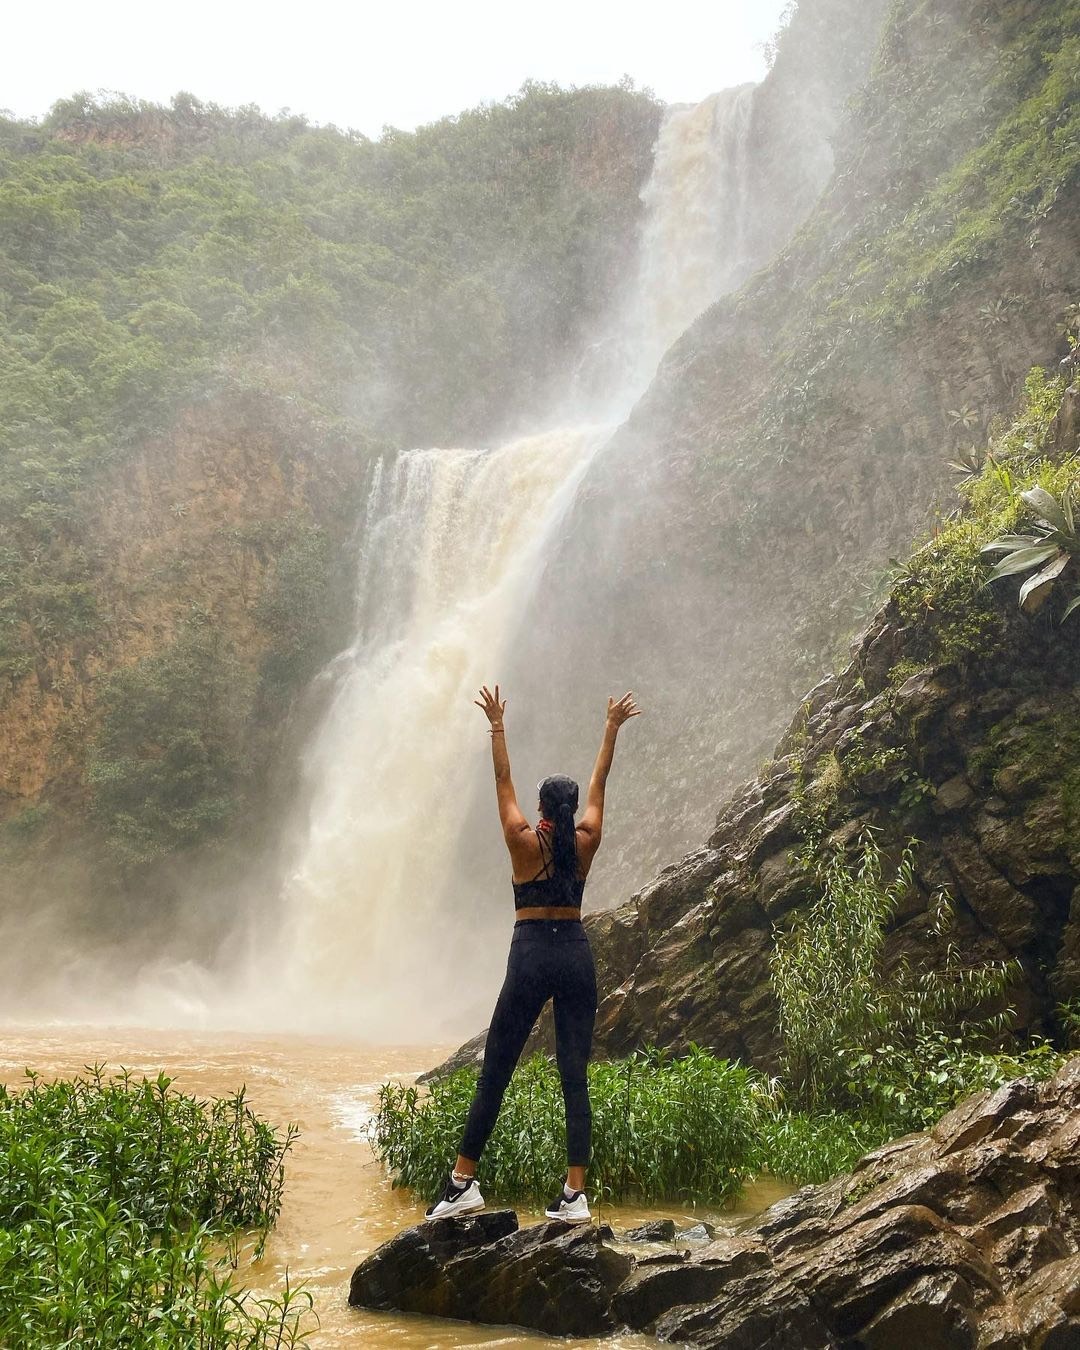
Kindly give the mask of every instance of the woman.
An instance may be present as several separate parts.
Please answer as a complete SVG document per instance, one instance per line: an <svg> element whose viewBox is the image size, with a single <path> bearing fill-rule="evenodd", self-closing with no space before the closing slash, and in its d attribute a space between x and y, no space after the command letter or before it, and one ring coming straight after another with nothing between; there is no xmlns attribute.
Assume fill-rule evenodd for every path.
<svg viewBox="0 0 1080 1350"><path fill-rule="evenodd" d="M597 1003L593 957L580 915L584 882L601 841L605 790L619 728L639 711L630 692L617 701L609 698L605 729L580 822L575 825L579 785L559 774L539 783L540 823L533 829L519 808L512 781L504 728L505 700L500 702L498 684L492 694L485 685L477 702L489 720L499 815L512 863L516 918L505 979L487 1035L483 1064L457 1158L441 1197L426 1212L428 1219L473 1212L485 1206L476 1178L476 1166L497 1119L505 1089L534 1024L549 998L553 1000L557 1061L565 1103L568 1167L562 1190L546 1209L547 1217L580 1224L591 1219L583 1184L591 1147L591 1115L586 1076Z"/></svg>

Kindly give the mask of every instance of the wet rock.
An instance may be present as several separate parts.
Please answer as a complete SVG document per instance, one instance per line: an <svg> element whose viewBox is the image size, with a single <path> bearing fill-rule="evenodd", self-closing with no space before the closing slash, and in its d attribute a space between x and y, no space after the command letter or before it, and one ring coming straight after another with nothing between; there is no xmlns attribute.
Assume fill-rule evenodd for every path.
<svg viewBox="0 0 1080 1350"><path fill-rule="evenodd" d="M963 775L956 775L939 786L936 791L933 806L935 812L942 815L962 810L974 800L975 795L974 790Z"/></svg>
<svg viewBox="0 0 1080 1350"><path fill-rule="evenodd" d="M518 1218L512 1210L481 1213L465 1218L435 1220L406 1229L382 1246L355 1270L351 1280L349 1301L352 1306L430 1313L441 1316L458 1317L461 1295L445 1271L449 1263L475 1253L481 1261L496 1242L518 1230Z"/></svg>
<svg viewBox="0 0 1080 1350"><path fill-rule="evenodd" d="M807 897L812 888L812 878L793 850L785 849L761 861L758 872L758 903L769 918L774 921Z"/></svg>
<svg viewBox="0 0 1080 1350"><path fill-rule="evenodd" d="M1077 1055L1046 1085L1022 1079L966 1100L928 1132L891 1142L863 1157L852 1173L819 1187L806 1187L774 1206L754 1224L716 1236L711 1224L680 1231L668 1220L640 1226L621 1240L674 1242L675 1249L637 1257L614 1245L610 1229L577 1229L551 1222L520 1231L510 1211L421 1225L400 1234L361 1265L354 1276L351 1303L528 1326L555 1334L596 1335L624 1327L671 1342L719 1349L771 1347L884 1350L1028 1349L1080 1346L1080 1061Z"/></svg>
<svg viewBox="0 0 1080 1350"><path fill-rule="evenodd" d="M924 720L946 707L952 701L957 683L948 673L932 669L928 669L917 673L904 682L897 691L894 700L894 710L907 721Z"/></svg>
<svg viewBox="0 0 1080 1350"><path fill-rule="evenodd" d="M678 1306L655 1322L653 1333L659 1340L721 1350L838 1350L838 1344L810 1299L795 1280L780 1278L771 1270L756 1273L730 1282L711 1304Z"/></svg>
<svg viewBox="0 0 1080 1350"><path fill-rule="evenodd" d="M1073 453L1080 444L1080 387L1075 382L1065 392L1062 404L1051 429L1051 440L1057 454L1062 456ZM1070 354L1073 360L1073 374L1076 368L1076 352Z"/></svg>
<svg viewBox="0 0 1080 1350"><path fill-rule="evenodd" d="M676 1228L674 1220L667 1218L649 1221L625 1232L623 1236L627 1241L650 1242L668 1242L675 1238Z"/></svg>
<svg viewBox="0 0 1080 1350"><path fill-rule="evenodd" d="M877 693L887 685L889 675L902 653L904 635L902 630L890 624L883 624L874 631L873 627L864 639L862 667L865 686L868 692Z"/></svg>
<svg viewBox="0 0 1080 1350"><path fill-rule="evenodd" d="M1036 901L1018 889L989 862L976 841L967 835L953 835L942 840L941 851L950 871L954 889L966 901L986 929L995 933L1010 952L1018 953L1035 944L1042 930L1044 916Z"/></svg>
<svg viewBox="0 0 1080 1350"><path fill-rule="evenodd" d="M617 1322L641 1330L651 1329L656 1320L676 1306L706 1302L718 1295L729 1284L771 1264L764 1247L750 1245L736 1238L723 1243L711 1243L707 1259L705 1253L677 1264L659 1268L655 1266L640 1267L631 1273L614 1295L612 1306Z"/></svg>
<svg viewBox="0 0 1080 1350"><path fill-rule="evenodd" d="M908 1346L922 1350L973 1350L977 1343L977 1326L972 1291L959 1275L945 1269L920 1276L901 1296L888 1305L860 1331L860 1344L868 1350L892 1350L896 1347Z"/></svg>
<svg viewBox="0 0 1080 1350"><path fill-rule="evenodd" d="M403 1231L360 1264L352 1277L349 1299L350 1306L400 1310L491 1323L512 1322L552 1334L591 1336L610 1331L615 1324L610 1308L612 1296L633 1268L631 1258L606 1244L599 1229L549 1222L521 1230L512 1210L432 1221Z"/></svg>

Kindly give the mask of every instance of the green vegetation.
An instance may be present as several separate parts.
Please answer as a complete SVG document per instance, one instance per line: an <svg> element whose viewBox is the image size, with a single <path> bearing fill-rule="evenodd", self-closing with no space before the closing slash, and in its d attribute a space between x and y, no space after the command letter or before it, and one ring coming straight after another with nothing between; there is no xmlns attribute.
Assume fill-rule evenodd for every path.
<svg viewBox="0 0 1080 1350"><path fill-rule="evenodd" d="M914 844L906 849L891 880L884 881L882 853L872 833L863 834L853 860L837 849L819 863L820 895L777 934L772 960L772 981L784 1047L783 1081L786 1098L808 1113L845 1112L879 1132L882 1139L929 1125L963 1095L1025 1072L1053 1072L1061 1059L1051 1047L1040 1042L1024 1055L998 1053L995 1048L1011 1017L1003 1002L1017 970L1014 962L993 962L972 968L948 937L954 913L946 893L930 898L930 934L944 952L937 969L917 968L905 957L886 965L884 936L914 884Z"/></svg>
<svg viewBox="0 0 1080 1350"><path fill-rule="evenodd" d="M100 827L111 859L127 872L174 852L220 839L249 802L251 791L272 751L267 729L288 699L331 655L333 641L343 623L344 596L331 568L333 554L328 531L293 517L230 531L238 547L266 559L265 576L251 609L266 642L257 674L244 663L228 631L195 604L163 649L101 679L98 691L99 729L89 742L84 777L91 819Z"/></svg>
<svg viewBox="0 0 1080 1350"><path fill-rule="evenodd" d="M1080 531L1077 527L1076 514L1080 509L1080 482L1074 483L1057 498L1045 489L1037 486L1019 494L1022 500L1038 514L1030 533L1002 537L983 546L982 554L1005 555L990 574L990 581L1038 569L1021 587L1019 601L1021 609L1028 613L1034 613L1043 606L1057 586L1066 586L1075 579L1074 559L1080 555ZM1080 591L1067 602L1062 617L1063 622L1080 604ZM1066 581L1061 581L1064 572L1071 568Z"/></svg>
<svg viewBox="0 0 1080 1350"><path fill-rule="evenodd" d="M1023 232L1037 248L1039 224L1080 176L1080 2L1057 0L1021 17L981 15L987 41L973 40L974 18L962 8L950 16L921 5L897 7L886 31L870 83L852 100L855 125L871 124L884 114L898 131L895 139L884 138L894 159L880 167L887 188L844 241L843 260L817 280L811 294L821 331L830 333L830 342L847 342L867 319L872 326L899 327L920 311L951 302L968 274L989 262L1000 242ZM985 299L976 316L985 334L1008 323L1022 297L994 294ZM934 79L914 79L906 53L930 43Z"/></svg>
<svg viewBox="0 0 1080 1350"><path fill-rule="evenodd" d="M1037 367L1028 375L1024 407L1011 425L992 440L980 473L969 475L958 487L966 508L945 523L902 567L898 565L894 596L902 618L914 628L905 659L926 664L965 663L983 659L999 647L1005 632L1005 617L994 590L989 587L985 550L1003 537L1016 538L1033 500L1059 502L1072 496L1080 482L1080 456L1050 459L1045 455L1048 432L1061 404L1066 381L1061 377L1049 378ZM1063 599L1059 607L1063 620L1069 604Z"/></svg>
<svg viewBox="0 0 1080 1350"><path fill-rule="evenodd" d="M589 1087L594 1119L594 1152L589 1189L608 1200L634 1196L645 1200L675 1197L717 1201L733 1198L757 1166L757 1135L770 1088L767 1079L748 1068L714 1058L696 1047L678 1060L653 1049L616 1061L589 1065ZM542 1054L518 1067L505 1096L499 1120L483 1157L483 1177L486 1190L502 1199L545 1201L565 1166L564 1106L557 1070ZM395 1184L433 1195L445 1180L447 1161L455 1156L476 1083L476 1071L463 1068L432 1082L426 1093L390 1081L380 1089L380 1108L372 1129L373 1147L392 1172Z"/></svg>
<svg viewBox="0 0 1080 1350"><path fill-rule="evenodd" d="M105 681L100 697L103 712L101 728L91 747L87 773L92 813L101 824L114 857L124 867L138 866L173 850L221 835L235 811L243 785L241 738L250 699L249 676L233 654L226 635L203 614L187 621L178 637L161 652L113 674Z"/></svg>
<svg viewBox="0 0 1080 1350"><path fill-rule="evenodd" d="M243 1093L206 1103L175 1090L166 1076L139 1081L124 1073L110 1081L98 1065L86 1077L48 1082L30 1073L26 1088L0 1091L0 1341L11 1350L37 1350L49 1346L93 1345L96 1350L148 1350L152 1347L260 1350L299 1344L306 1338L311 1296L288 1286L280 1297L254 1297L235 1284L230 1268L238 1258L238 1239L254 1241L258 1252L281 1207L284 1158L296 1133L291 1126L283 1137L247 1107Z"/></svg>
<svg viewBox="0 0 1080 1350"><path fill-rule="evenodd" d="M829 1111L806 1113L786 1108L778 1097L774 1109L762 1113L757 1142L758 1167L774 1176L800 1185L821 1183L851 1168L856 1160L883 1142L882 1130L878 1122L865 1120L849 1112Z"/></svg>
<svg viewBox="0 0 1080 1350"><path fill-rule="evenodd" d="M659 104L629 87L573 90L532 83L506 102L463 113L408 134L389 129L378 142L290 116L264 117L254 108L228 110L179 94L168 108L125 98L62 100L40 126L0 119L0 444L43 446L64 435L57 456L75 469L165 425L179 403L229 385L262 387L408 439L475 434L525 389L541 391L610 294L624 256L659 117Z"/></svg>
<svg viewBox="0 0 1080 1350"><path fill-rule="evenodd" d="M1058 847L1066 851L1080 849L1080 725L1072 714L1066 711L1051 714L1031 722L1019 722L1014 718L1007 718L992 727L983 743L972 756L967 767L972 779L985 787L1006 788L1011 792L1024 792L1034 783L1052 784L1059 788L1060 816L1041 820L1041 841L1046 848Z"/></svg>
<svg viewBox="0 0 1080 1350"><path fill-rule="evenodd" d="M260 669L263 691L274 696L302 686L332 654L331 635L336 635L344 619L342 597L332 575L333 552L327 530L292 520L274 523L258 532L259 543L270 548L273 560L254 611L255 618L270 641Z"/></svg>
<svg viewBox="0 0 1080 1350"><path fill-rule="evenodd" d="M1009 109L959 162L951 168L879 244L872 267L860 269L859 289L868 302L893 315L916 306L921 297L935 295L944 300L961 269L974 266L989 256L995 243L1013 228L1034 229L1065 187L1076 182L1080 163L1080 4L1056 4L1036 19L1028 15L1000 35L1004 47L982 98L985 118L1004 102ZM1009 297L1000 297L979 311L984 327L1008 321Z"/></svg>
<svg viewBox="0 0 1080 1350"><path fill-rule="evenodd" d="M967 307L972 328L957 339L992 346L1009 336L1022 309L1038 299L1003 290L994 270L1015 247L1038 254L1046 220L1067 210L1080 182L1080 0L1047 0L1036 13L1010 13L1015 7L957 6L948 13L928 4L896 4L889 16L868 81L853 97L838 146L838 162L859 154L866 127L874 128L875 169L868 179L865 161L847 178L861 187L853 201L839 187L796 236L792 251L809 284L793 296L788 275L762 276L758 287L776 332L775 360L760 408L724 461L749 479L761 473L760 445L767 444L777 466L798 458L808 425L843 414L846 382L856 373L887 381L893 373L882 356L882 340L946 309ZM981 411L964 406L947 413L955 434L965 435L986 422ZM828 493L820 504L799 499L799 513L817 505L823 535L835 504ZM752 506L740 523L740 541L754 546Z"/></svg>

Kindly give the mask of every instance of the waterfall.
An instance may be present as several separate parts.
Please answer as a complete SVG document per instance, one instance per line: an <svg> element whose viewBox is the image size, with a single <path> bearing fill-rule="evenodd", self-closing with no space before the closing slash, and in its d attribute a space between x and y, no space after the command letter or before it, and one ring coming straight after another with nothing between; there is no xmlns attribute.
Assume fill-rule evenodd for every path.
<svg viewBox="0 0 1080 1350"><path fill-rule="evenodd" d="M470 705L482 683L494 681L502 635L511 627L518 600L540 560L543 541L557 520L604 429L582 426L525 437L493 450L428 449L405 452L377 470L364 519L356 641L334 662L335 695L303 758L304 776L312 786L307 831L284 889L283 961L296 1008L338 1020L392 1040L418 1038L438 1027L431 1011L461 1003L460 975L438 958L456 949L453 918L440 904L464 801L489 750L481 712ZM389 1007L386 989L418 991Z"/></svg>
<svg viewBox="0 0 1080 1350"><path fill-rule="evenodd" d="M630 297L624 326L636 352L635 393L644 389L664 351L712 301L736 287L745 278L749 143L749 131L755 85L748 84L714 94L696 106L672 109L661 128L652 174L642 194L645 218L636 293Z"/></svg>
<svg viewBox="0 0 1080 1350"><path fill-rule="evenodd" d="M658 138L652 175L643 193L644 218L638 267L612 322L610 372L571 423L491 449L413 449L377 464L360 532L355 639L325 673L333 688L325 714L303 755L305 819L294 824L294 845L284 884L277 968L284 973L264 1018L399 1040L475 1029L479 1006L489 999L499 959L472 960L466 929L480 907L447 883L461 842L462 809L492 770L482 714L470 705L481 683L493 683L550 541L596 451L647 384L664 350L706 306L744 278L744 187L753 85L669 111ZM519 801L527 816L535 810L533 787L514 764ZM521 726L531 710L514 706L511 692L508 727ZM496 827L475 846L503 848ZM507 860L505 907L508 927L512 917Z"/></svg>

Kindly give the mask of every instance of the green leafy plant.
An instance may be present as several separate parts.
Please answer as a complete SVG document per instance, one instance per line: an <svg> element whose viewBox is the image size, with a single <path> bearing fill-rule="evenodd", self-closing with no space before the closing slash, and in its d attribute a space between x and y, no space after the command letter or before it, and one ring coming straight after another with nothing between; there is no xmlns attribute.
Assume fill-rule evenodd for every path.
<svg viewBox="0 0 1080 1350"><path fill-rule="evenodd" d="M1076 527L1080 516L1080 494L1075 484L1057 496L1037 485L1019 494L1023 501L1039 515L1028 533L1005 535L983 546L982 555L1004 555L989 575L988 582L1038 569L1021 587L1019 601L1021 609L1028 613L1038 612L1068 569L1071 577L1077 569L1071 565L1080 553L1080 530ZM1080 592L1069 600L1062 616L1062 622L1080 605Z"/></svg>
<svg viewBox="0 0 1080 1350"><path fill-rule="evenodd" d="M1055 1011L1057 1018L1067 1044L1074 1049L1080 1047L1080 999L1074 999L1057 1004Z"/></svg>
<svg viewBox="0 0 1080 1350"><path fill-rule="evenodd" d="M49 1346L93 1346L97 1350L190 1350L276 1350L301 1344L309 1334L312 1297L287 1279L281 1295L256 1297L235 1282L232 1272L242 1239L258 1253L281 1208L284 1159L296 1135L294 1126L281 1134L251 1111L242 1092L206 1103L176 1090L167 1076L137 1080L123 1070L112 1079L97 1065L84 1076L49 1082L30 1072L25 1088L0 1090L0 1343L12 1350L36 1350Z"/></svg>
<svg viewBox="0 0 1080 1350"><path fill-rule="evenodd" d="M616 1062L593 1063L588 1070L594 1125L590 1187L605 1198L672 1199L727 1201L759 1166L759 1131L768 1113L772 1086L763 1075L694 1047L678 1059L652 1048ZM558 1072L546 1057L538 1054L515 1071L483 1161L484 1191L505 1200L544 1200L566 1162L563 1102ZM384 1083L371 1137L377 1156L389 1165L395 1183L432 1195L444 1179L447 1161L455 1154L476 1082L476 1071L464 1068L432 1082L424 1095L416 1086Z"/></svg>
<svg viewBox="0 0 1080 1350"><path fill-rule="evenodd" d="M957 459L947 461L949 467L964 478L974 477L981 473L986 463L986 451L978 446L973 445L957 452Z"/></svg>
<svg viewBox="0 0 1080 1350"><path fill-rule="evenodd" d="M979 424L979 413L974 409L966 405L962 408L947 410L947 415L954 427L963 431L971 430Z"/></svg>
<svg viewBox="0 0 1080 1350"><path fill-rule="evenodd" d="M927 1094L911 1082L929 1041L962 1024L964 1048L987 1040L1007 1025L1008 1011L976 1017L976 1011L1002 999L1015 972L1014 963L997 962L968 967L947 935L953 912L946 894L936 896L930 915L931 936L942 944L936 967L915 967L907 960L885 964L885 930L914 883L914 843L906 848L891 880L884 880L882 852L871 831L864 833L852 860L837 850L820 865L821 895L777 933L770 971L784 1045L784 1080L795 1104L808 1111L853 1110L888 1127L908 1127ZM934 1091L934 1108L942 1085L952 1094L963 1080L947 1072Z"/></svg>

